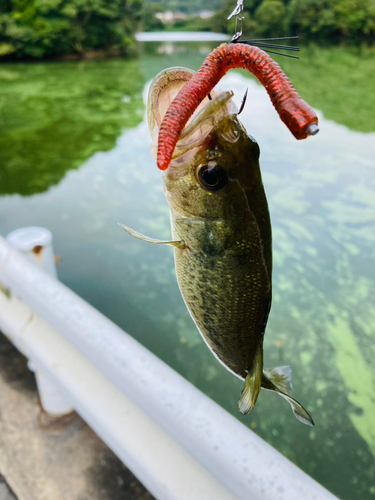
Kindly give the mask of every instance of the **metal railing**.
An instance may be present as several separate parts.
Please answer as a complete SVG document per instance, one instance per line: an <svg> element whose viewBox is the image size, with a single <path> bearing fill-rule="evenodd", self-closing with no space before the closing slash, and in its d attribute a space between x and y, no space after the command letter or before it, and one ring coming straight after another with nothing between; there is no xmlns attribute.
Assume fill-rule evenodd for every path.
<svg viewBox="0 0 375 500"><path fill-rule="evenodd" d="M40 391L45 390L46 411L58 413L74 408L140 480L158 500L227 500L236 498L242 500L335 500L334 496L197 389L121 329L56 279L27 259L0 237L0 328L32 362L38 377L48 382L38 384Z"/></svg>

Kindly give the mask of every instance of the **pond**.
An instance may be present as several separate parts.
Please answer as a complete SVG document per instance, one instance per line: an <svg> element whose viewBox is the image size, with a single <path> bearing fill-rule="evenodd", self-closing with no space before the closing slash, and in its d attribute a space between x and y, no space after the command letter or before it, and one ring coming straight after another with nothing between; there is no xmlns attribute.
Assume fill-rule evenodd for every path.
<svg viewBox="0 0 375 500"><path fill-rule="evenodd" d="M311 413L317 425L313 428L302 425L293 416L287 403L278 396L262 391L255 409L246 418L238 414L237 401L243 384L220 365L205 346L184 305L177 286L171 249L153 246L128 237L117 225L118 221L154 238L169 239L169 214L158 169L149 152L150 139L145 118L144 95L149 81L162 69L180 64L196 70L215 44L211 42L140 44L140 56L134 60L2 64L0 70L0 234L4 236L15 228L33 225L47 227L53 232L55 252L63 259L57 270L62 281L337 496L344 500L375 500L375 90L375 50L367 47L303 47L300 61L278 59L301 95L319 112L320 134L298 143L277 116L264 89L249 75L239 70L227 74L218 87L233 90L238 104L248 86L249 96L241 119L250 134L256 138L261 148L261 167L272 219L274 250L274 299L265 340L265 366L292 364L295 396Z"/></svg>

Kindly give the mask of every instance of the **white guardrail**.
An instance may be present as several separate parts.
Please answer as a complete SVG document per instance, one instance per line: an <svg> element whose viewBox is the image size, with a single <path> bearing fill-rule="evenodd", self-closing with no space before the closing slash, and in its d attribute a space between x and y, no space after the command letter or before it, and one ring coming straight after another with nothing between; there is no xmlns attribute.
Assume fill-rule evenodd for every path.
<svg viewBox="0 0 375 500"><path fill-rule="evenodd" d="M46 411L54 414L65 413L74 408L158 500L335 500L334 496L192 385L121 329L56 279L32 262L0 237L0 329L29 360L35 369L43 406ZM35 260L41 262L53 250L45 229L39 244L34 238L38 228L27 228L34 232L29 244L33 245ZM8 239L21 250L27 252L17 240L17 232Z"/></svg>

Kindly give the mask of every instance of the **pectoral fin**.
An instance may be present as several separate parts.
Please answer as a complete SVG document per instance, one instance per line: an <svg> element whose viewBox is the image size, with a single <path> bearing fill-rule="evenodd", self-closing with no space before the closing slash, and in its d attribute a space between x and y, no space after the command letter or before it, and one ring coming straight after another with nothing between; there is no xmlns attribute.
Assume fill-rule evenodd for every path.
<svg viewBox="0 0 375 500"><path fill-rule="evenodd" d="M186 247L185 243L182 241L164 241L150 238L120 223L117 224L125 231L132 236L138 239L149 243L163 245L170 245L180 249L185 249Z"/></svg>
<svg viewBox="0 0 375 500"><path fill-rule="evenodd" d="M276 392L288 401L296 418L306 425L315 426L312 418L305 408L293 398L292 398L290 394L292 386L291 381L292 375L290 366L285 366L264 370L263 374L261 387L267 390Z"/></svg>
<svg viewBox="0 0 375 500"><path fill-rule="evenodd" d="M252 368L249 371L246 377L243 389L240 398L238 402L239 411L243 414L247 414L251 411L255 404L260 391L262 382L263 362L263 350L260 345L255 356Z"/></svg>

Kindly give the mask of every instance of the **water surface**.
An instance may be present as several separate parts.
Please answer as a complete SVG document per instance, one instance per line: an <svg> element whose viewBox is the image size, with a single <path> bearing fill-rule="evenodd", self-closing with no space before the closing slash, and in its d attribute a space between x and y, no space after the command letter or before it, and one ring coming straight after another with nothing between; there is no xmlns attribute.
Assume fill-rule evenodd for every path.
<svg viewBox="0 0 375 500"><path fill-rule="evenodd" d="M261 150L261 168L271 211L274 245L274 299L265 340L265 366L293 365L294 395L312 413L317 427L305 427L294 418L287 403L272 393L262 392L252 413L244 418L237 413L237 401L243 384L224 369L207 349L188 314L177 288L171 249L153 246L131 238L117 226L117 220L153 238L169 239L169 212L164 197L159 172L149 153L149 138L142 96L146 83L162 69L179 64L196 69L213 46L207 42L198 44L158 44L155 49L145 45L138 61L117 60L98 62L1 65L0 70L2 140L0 154L0 235L19 227L38 224L53 231L55 251L63 258L58 270L60 279L331 491L344 500L369 500L375 498L375 113L370 104L375 94L373 80L362 81L353 92L350 70L356 58L359 73L374 73L375 57L341 48L323 49L318 54L320 65L313 65L315 47L306 49L304 62L284 62L298 90L318 109L321 127L319 135L298 143L278 118L263 88L242 72L232 72L220 82L220 88L234 90L238 104L247 86L250 94L241 118L249 133L257 139ZM330 67L334 58L341 64L336 81Z"/></svg>

